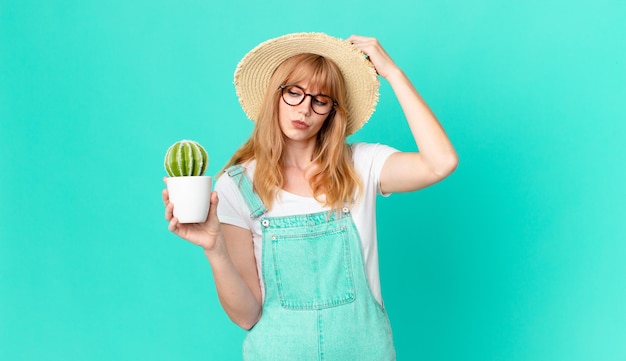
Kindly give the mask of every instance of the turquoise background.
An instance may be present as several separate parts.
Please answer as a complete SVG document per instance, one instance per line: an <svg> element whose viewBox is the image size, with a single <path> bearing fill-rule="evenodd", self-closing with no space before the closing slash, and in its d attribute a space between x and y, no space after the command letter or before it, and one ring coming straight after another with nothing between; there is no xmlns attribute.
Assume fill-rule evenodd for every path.
<svg viewBox="0 0 626 361"><path fill-rule="evenodd" d="M312 2L256 1L0 1L0 360L238 360L244 332L230 322L217 301L210 268L201 250L168 233L160 197L165 149L174 141L188 137L205 145L211 157L209 173L215 175L253 128L238 105L231 78L239 58L261 41L290 32L319 30L345 39L352 33L377 37L414 83L445 126L461 157L458 170L443 182L419 192L380 198L378 211L383 292L394 330L399 360L626 360L626 173L624 159L626 152L626 2L602 0L564 1L320 1ZM368 124L350 140L385 143L407 151L416 149L389 85L383 82L379 107Z"/></svg>

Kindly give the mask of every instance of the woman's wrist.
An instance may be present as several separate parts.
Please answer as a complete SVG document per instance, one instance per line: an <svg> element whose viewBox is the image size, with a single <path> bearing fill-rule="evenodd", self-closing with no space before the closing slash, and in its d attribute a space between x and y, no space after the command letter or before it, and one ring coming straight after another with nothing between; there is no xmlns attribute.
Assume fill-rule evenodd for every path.
<svg viewBox="0 0 626 361"><path fill-rule="evenodd" d="M391 69L391 70L387 72L384 77L387 81L392 82L395 80L403 79L407 78L404 72L399 67L395 66Z"/></svg>
<svg viewBox="0 0 626 361"><path fill-rule="evenodd" d="M202 246L204 252L206 257L211 261L216 261L220 259L228 258L228 253L224 238L222 234L219 233L213 237L217 237L214 242L208 242L212 245L209 247Z"/></svg>

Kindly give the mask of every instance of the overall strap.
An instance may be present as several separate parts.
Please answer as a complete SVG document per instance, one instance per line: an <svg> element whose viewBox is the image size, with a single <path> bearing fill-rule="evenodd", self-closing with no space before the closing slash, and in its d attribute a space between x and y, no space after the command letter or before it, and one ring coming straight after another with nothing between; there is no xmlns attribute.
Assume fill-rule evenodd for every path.
<svg viewBox="0 0 626 361"><path fill-rule="evenodd" d="M267 211L265 206L257 194L253 191L253 187L249 177L245 173L245 168L240 165L233 165L224 171L234 180L243 196L251 212L250 217L254 219L262 215Z"/></svg>

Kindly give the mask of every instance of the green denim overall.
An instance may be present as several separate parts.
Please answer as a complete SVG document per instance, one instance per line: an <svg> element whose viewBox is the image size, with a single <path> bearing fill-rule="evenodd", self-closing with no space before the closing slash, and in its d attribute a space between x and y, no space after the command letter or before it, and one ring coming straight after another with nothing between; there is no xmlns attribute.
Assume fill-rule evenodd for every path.
<svg viewBox="0 0 626 361"><path fill-rule="evenodd" d="M265 217L266 207L254 192L250 180L241 166L233 166L226 171L238 186L251 212L250 216L262 223L262 272L265 288L265 296L262 315L257 324L248 332L243 345L243 359L247 361L324 361L346 360L365 361L391 361L396 359L391 330L387 314L371 293L366 276L360 238L348 208L338 211L278 217Z"/></svg>

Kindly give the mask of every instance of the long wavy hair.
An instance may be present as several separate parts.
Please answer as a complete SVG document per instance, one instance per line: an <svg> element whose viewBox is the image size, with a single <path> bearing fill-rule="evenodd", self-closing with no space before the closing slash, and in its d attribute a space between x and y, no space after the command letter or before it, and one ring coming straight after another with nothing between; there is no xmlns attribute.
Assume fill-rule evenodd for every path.
<svg viewBox="0 0 626 361"><path fill-rule="evenodd" d="M308 86L319 89L319 92L331 96L338 104L329 114L317 135L311 166L304 170L315 198L325 206L338 209L346 205L350 205L359 197L362 185L359 177L354 168L350 147L346 142L348 121L346 107L346 88L341 72L333 62L319 55L306 53L294 56L283 62L272 75L265 93L262 107L251 136L243 146L236 151L224 169L232 165L244 163L252 159L256 160L256 165L253 182L254 189L268 209L272 207L274 200L284 184L283 155L285 140L278 121L278 105L281 100L280 85L308 82Z"/></svg>

